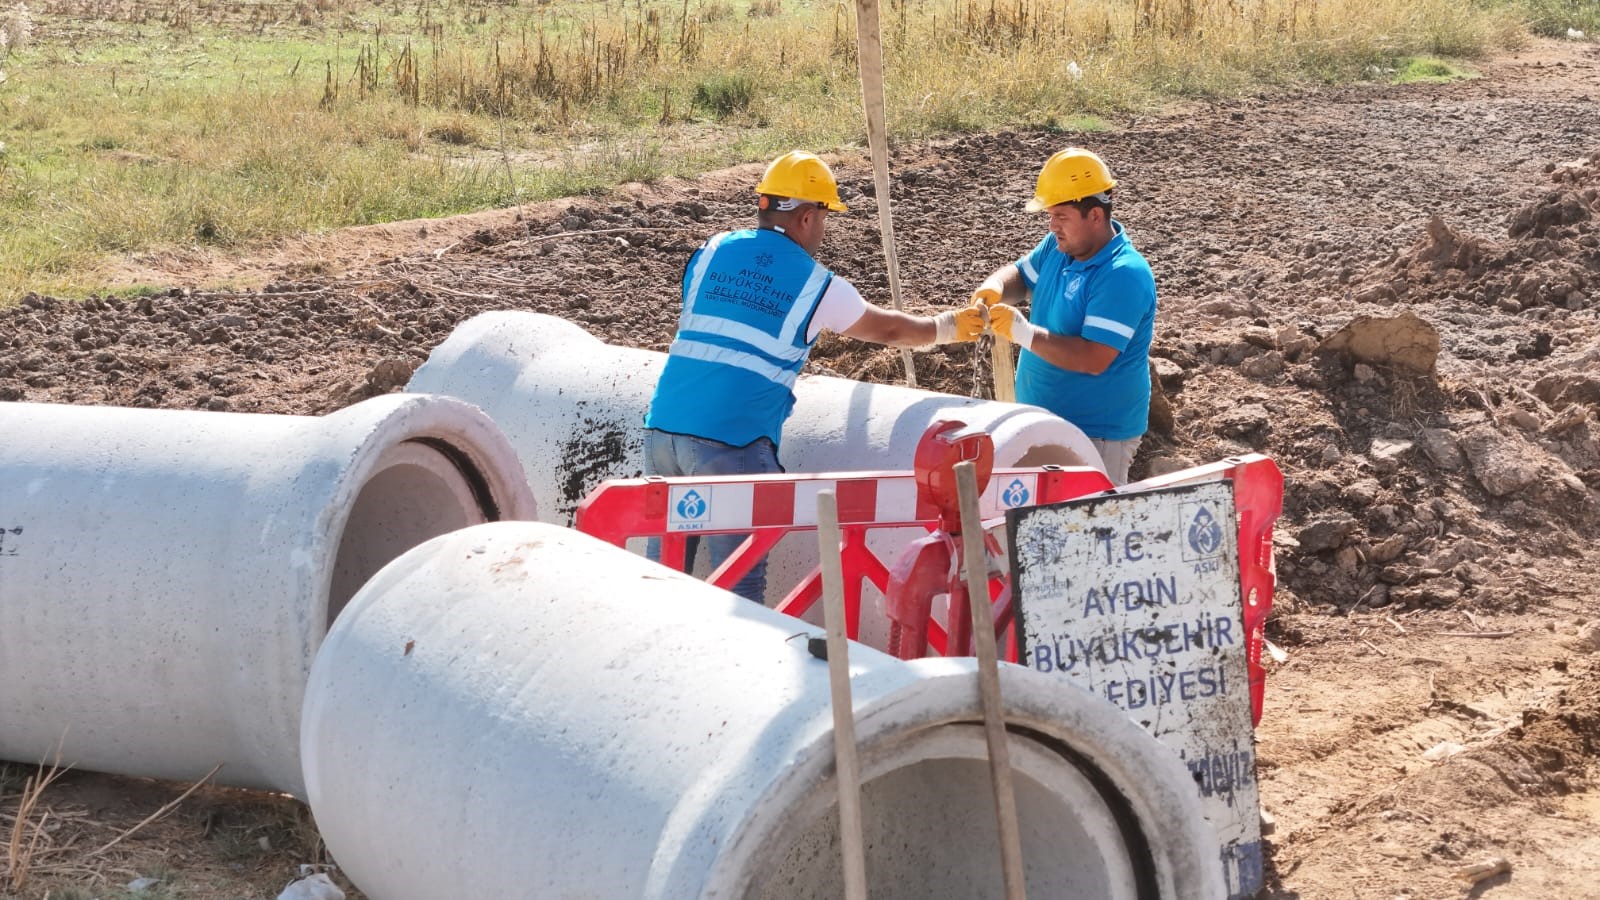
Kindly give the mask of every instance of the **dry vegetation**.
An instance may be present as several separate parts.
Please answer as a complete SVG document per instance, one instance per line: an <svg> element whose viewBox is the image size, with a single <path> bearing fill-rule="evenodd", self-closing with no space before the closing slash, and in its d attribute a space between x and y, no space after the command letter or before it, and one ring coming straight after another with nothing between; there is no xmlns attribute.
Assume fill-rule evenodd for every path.
<svg viewBox="0 0 1600 900"><path fill-rule="evenodd" d="M291 3L157 0L52 0L1 15L15 37L31 22L31 36L0 49L0 205L0 304L34 291L73 295L109 287L95 269L103 255L163 247L238 246L294 233L493 207L758 159L783 146L835 147L856 143L860 126L851 4L770 0L624 0L598 3L384 2L329 0ZM1519 39L1522 1L1561 5L1569 0L1510 0L1484 5L1435 0L921 0L898 0L884 9L891 130L899 139L997 127L1095 128L1100 116L1147 108L1173 98L1228 95L1265 82L1381 77L1415 54L1470 56Z"/></svg>

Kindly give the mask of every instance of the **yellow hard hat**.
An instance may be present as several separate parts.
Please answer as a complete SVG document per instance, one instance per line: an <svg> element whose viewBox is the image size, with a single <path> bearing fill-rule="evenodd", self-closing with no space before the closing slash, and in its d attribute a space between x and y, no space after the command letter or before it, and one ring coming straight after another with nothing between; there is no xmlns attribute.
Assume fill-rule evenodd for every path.
<svg viewBox="0 0 1600 900"><path fill-rule="evenodd" d="M756 189L758 194L815 202L833 211L847 212L848 208L840 198L836 181L829 167L816 155L801 151L792 151L779 157L770 164Z"/></svg>
<svg viewBox="0 0 1600 900"><path fill-rule="evenodd" d="M1061 203L1076 201L1111 190L1117 183L1103 160L1093 152L1079 148L1068 148L1055 154L1045 163L1038 176L1035 197L1027 203L1026 210L1032 212L1042 211Z"/></svg>

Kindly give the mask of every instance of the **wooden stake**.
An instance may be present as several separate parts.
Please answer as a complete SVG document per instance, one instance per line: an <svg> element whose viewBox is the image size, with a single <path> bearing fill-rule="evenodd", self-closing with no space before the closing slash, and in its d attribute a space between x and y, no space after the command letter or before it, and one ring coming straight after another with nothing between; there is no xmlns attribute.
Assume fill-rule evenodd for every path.
<svg viewBox="0 0 1600 900"><path fill-rule="evenodd" d="M881 42L878 0L856 0L858 35L858 58L869 149L874 169L874 180L880 227L893 308L898 312L903 309L891 210ZM907 348L902 348L901 352L909 387L917 387L912 352Z"/></svg>
<svg viewBox="0 0 1600 900"><path fill-rule="evenodd" d="M1025 900L1025 882L1017 812L1000 693L996 639L988 589L987 556L978 504L979 496L974 463L965 460L954 467L958 489L965 569L972 623L973 642L978 662L979 683L996 805L996 816L1001 848L1006 900Z"/></svg>
<svg viewBox="0 0 1600 900"><path fill-rule="evenodd" d="M995 334L992 346L992 370L994 385L994 399L1003 402L1015 402L1015 372L1012 346L1011 342Z"/></svg>
<svg viewBox="0 0 1600 900"><path fill-rule="evenodd" d="M840 534L835 491L825 490L817 495L818 540L822 575L827 655L829 669L839 800L839 816L846 900L867 900L859 774L849 671Z"/></svg>

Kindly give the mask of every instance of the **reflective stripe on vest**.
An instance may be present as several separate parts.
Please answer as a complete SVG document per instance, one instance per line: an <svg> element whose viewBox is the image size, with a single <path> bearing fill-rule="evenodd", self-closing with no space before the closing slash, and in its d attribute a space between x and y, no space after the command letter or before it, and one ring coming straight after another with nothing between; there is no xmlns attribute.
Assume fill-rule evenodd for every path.
<svg viewBox="0 0 1600 900"><path fill-rule="evenodd" d="M674 340L669 349L670 354L687 358L736 367L756 374L787 388L792 388L799 372L781 368L756 355L700 342L680 338Z"/></svg>

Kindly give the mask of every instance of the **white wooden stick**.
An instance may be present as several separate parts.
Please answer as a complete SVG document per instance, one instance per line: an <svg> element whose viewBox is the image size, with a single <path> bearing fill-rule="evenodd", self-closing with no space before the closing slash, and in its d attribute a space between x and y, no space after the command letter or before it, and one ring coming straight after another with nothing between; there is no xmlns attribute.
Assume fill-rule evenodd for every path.
<svg viewBox="0 0 1600 900"><path fill-rule="evenodd" d="M1011 342L1002 337L995 335L991 350L992 354L992 373L994 385L994 399L1003 402L1015 402L1015 366Z"/></svg>
<svg viewBox="0 0 1600 900"><path fill-rule="evenodd" d="M979 507L979 494L974 463L967 461L955 465L960 512L965 570L972 621L973 642L978 662L979 683L995 798L997 823L1002 856L1006 900L1025 900L1026 892L1017 810L1001 703L996 640L988 590L987 556Z"/></svg>
<svg viewBox="0 0 1600 900"><path fill-rule="evenodd" d="M827 655L829 669L839 800L839 816L846 900L867 900L867 889L858 763L848 661L849 647L844 606L841 543L835 491L825 490L817 495L818 537L822 576Z"/></svg>
<svg viewBox="0 0 1600 900"><path fill-rule="evenodd" d="M856 0L858 35L858 57L869 148L874 170L874 180L882 243L885 254L892 306L897 312L903 309L891 209L881 41L878 0ZM907 348L902 348L901 352L909 387L917 387L912 352Z"/></svg>

